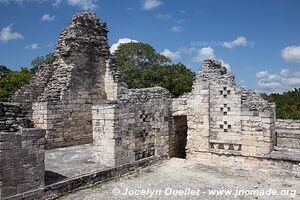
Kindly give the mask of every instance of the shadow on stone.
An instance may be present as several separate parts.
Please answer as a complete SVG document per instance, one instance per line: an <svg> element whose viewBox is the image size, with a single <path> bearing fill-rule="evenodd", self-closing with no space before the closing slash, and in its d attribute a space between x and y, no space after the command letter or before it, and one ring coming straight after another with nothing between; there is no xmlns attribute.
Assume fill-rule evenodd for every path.
<svg viewBox="0 0 300 200"><path fill-rule="evenodd" d="M45 185L50 185L57 182L61 181L67 178L67 177L57 173L50 171L45 171Z"/></svg>

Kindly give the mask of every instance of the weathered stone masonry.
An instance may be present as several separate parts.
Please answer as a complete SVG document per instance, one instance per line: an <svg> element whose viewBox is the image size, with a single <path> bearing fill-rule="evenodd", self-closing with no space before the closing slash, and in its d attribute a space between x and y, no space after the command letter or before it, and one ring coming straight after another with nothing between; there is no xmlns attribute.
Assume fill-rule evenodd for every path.
<svg viewBox="0 0 300 200"><path fill-rule="evenodd" d="M105 99L117 99L122 93L123 84L119 81L119 77L113 60L110 56L107 38L107 29L106 24L97 19L94 13L84 12L74 16L71 23L61 34L55 50L55 61L53 65L41 67L29 85L23 88L13 96L12 101L19 102L25 105L30 115L36 126L47 130L47 148L52 148L92 142L92 113L91 111L92 105L102 104Z"/></svg>
<svg viewBox="0 0 300 200"><path fill-rule="evenodd" d="M300 151L300 120L287 120L277 119L275 123L276 127L276 135L277 137L276 146L282 148L299 149Z"/></svg>
<svg viewBox="0 0 300 200"><path fill-rule="evenodd" d="M22 197L30 196L34 199L41 199L44 185L44 174L45 170L44 155L45 131L41 129L32 128L34 124L29 120L28 120L24 111L23 108L16 104L6 103L0 103L0 199L22 199Z"/></svg>
<svg viewBox="0 0 300 200"><path fill-rule="evenodd" d="M109 101L102 105L94 106L93 109L93 131L95 150L95 160L108 166L116 166L134 162L141 159L153 156L168 156L169 148L169 136L171 128L171 95L166 89L160 88L150 88L148 89L136 89L128 90L128 94L126 98L122 98L116 101Z"/></svg>
<svg viewBox="0 0 300 200"><path fill-rule="evenodd" d="M232 166L241 166L248 167L255 163L259 165L264 162L265 166L275 165L271 159L282 159L287 160L294 155L294 160L300 161L299 154L289 150L286 156L286 152L276 151L275 144L282 146L282 141L286 139L279 128L280 121L276 122L278 131L276 135L275 116L275 105L264 100L257 94L254 91L245 89L235 84L233 74L228 72L226 68L218 61L206 60L200 70L194 83L193 91L173 100L173 116L187 116L188 127L186 151L187 159L200 161L206 164L212 164ZM300 130L295 128L292 135L290 127L285 124L286 130L289 129L290 142L284 142L288 147L297 146L297 134L294 133ZM261 158L268 159L262 162Z"/></svg>
<svg viewBox="0 0 300 200"><path fill-rule="evenodd" d="M103 178L129 171L132 166L139 166L154 160L176 156L209 164L233 167L275 169L289 169L292 173L300 174L300 140L299 136L300 122L291 120L276 120L275 105L264 100L252 90L245 89L235 84L234 77L219 61L205 60L193 84L193 91L174 99L168 90L159 87L139 89L129 89L120 79L120 75L109 52L106 24L97 19L94 13L84 12L74 16L70 25L62 32L55 51L55 64L41 67L29 85L25 86L12 97L12 101L20 102L23 106L12 103L0 103L0 199L41 199L48 195L51 196L51 187L44 188L44 175L45 171L44 156L45 134L46 132L46 148L52 148L94 142L93 160L111 168L97 176L89 175L88 181L96 182ZM88 182L73 179L70 184L75 183L69 188L76 188ZM36 126L45 130L33 128L33 124L26 116L30 117ZM67 187L61 191L69 191ZM63 182L60 188L65 186ZM116 173L120 168L121 172Z"/></svg>

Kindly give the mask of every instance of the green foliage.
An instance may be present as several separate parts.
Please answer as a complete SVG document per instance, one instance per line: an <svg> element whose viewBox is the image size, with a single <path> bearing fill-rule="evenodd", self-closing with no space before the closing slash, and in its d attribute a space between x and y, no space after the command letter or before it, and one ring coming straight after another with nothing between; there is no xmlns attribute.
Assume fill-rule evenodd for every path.
<svg viewBox="0 0 300 200"><path fill-rule="evenodd" d="M156 52L154 48L148 44L142 43L128 43L120 45L114 54L116 61L118 67L121 72L123 80L127 83L130 88L145 88L150 87L159 86L163 87L167 89L177 97L185 92L191 91L193 79L195 75L191 70L187 69L185 65L181 64L169 64L171 60L168 58Z"/></svg>
<svg viewBox="0 0 300 200"><path fill-rule="evenodd" d="M162 73L162 81L159 85L167 89L173 94L176 96L178 96L184 93L185 92L189 92L192 90L192 86L195 75L191 70L186 68L186 66L180 63L176 64L175 64L164 66L166 67L161 68Z"/></svg>
<svg viewBox="0 0 300 200"><path fill-rule="evenodd" d="M4 65L0 65L0 78L6 76L9 72L10 74L11 70L5 66Z"/></svg>
<svg viewBox="0 0 300 200"><path fill-rule="evenodd" d="M285 92L281 94L277 93L273 93L269 95L265 94L262 94L262 97L267 100L271 102L275 102L276 104L276 114L277 118L282 119L300 119L300 87L299 89L295 89L292 91Z"/></svg>
<svg viewBox="0 0 300 200"><path fill-rule="evenodd" d="M54 61L55 60L54 53L50 53L45 56L38 57L32 60L31 64L32 66L31 71L35 73L39 66L46 64L52 64Z"/></svg>
<svg viewBox="0 0 300 200"><path fill-rule="evenodd" d="M8 70L5 76L1 76L0 79L0 101L7 101L9 97L13 94L24 85L29 83L31 79L32 75L32 72L27 68L22 67L19 71L12 71L7 68Z"/></svg>

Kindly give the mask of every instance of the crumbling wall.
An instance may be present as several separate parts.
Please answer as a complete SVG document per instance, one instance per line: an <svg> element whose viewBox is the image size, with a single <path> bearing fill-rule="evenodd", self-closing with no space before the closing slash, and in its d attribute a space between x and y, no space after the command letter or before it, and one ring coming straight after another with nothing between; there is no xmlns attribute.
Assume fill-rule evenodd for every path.
<svg viewBox="0 0 300 200"><path fill-rule="evenodd" d="M22 107L16 104L6 103L0 103L0 159L0 199L20 199L25 196L28 199L40 199L43 193L45 165L44 162L44 153L45 131L41 129L32 128L34 124L28 120Z"/></svg>
<svg viewBox="0 0 300 200"><path fill-rule="evenodd" d="M289 120L277 119L275 123L276 127L276 135L277 137L276 146L280 148L300 149L300 120Z"/></svg>
<svg viewBox="0 0 300 200"><path fill-rule="evenodd" d="M10 101L15 102L22 104L25 110L28 114L29 118L32 118L32 111L33 113L32 107L32 103L37 100L37 98L43 94L44 93L44 89L46 88L50 78L53 74L53 70L51 65L41 65L36 72L32 78L32 79L29 84L26 85L16 92L10 99Z"/></svg>
<svg viewBox="0 0 300 200"><path fill-rule="evenodd" d="M212 60L205 60L193 84L193 89L191 93L173 101L173 115L176 116L180 113L186 113L188 121L188 131L186 151L188 159L209 163L214 162L219 162L220 155L233 156L262 157L268 157L272 151L275 143L275 105L271 104L264 100L253 91L245 89L235 84L234 75L228 71L220 62ZM182 104L178 103L181 99L187 96L186 103Z"/></svg>
<svg viewBox="0 0 300 200"><path fill-rule="evenodd" d="M108 44L107 37L108 30L106 24L97 19L94 13L88 12L83 12L74 16L71 23L61 34L55 50L55 62L50 66L46 66L39 69L35 77L28 86L26 86L16 93L12 100L25 104L28 107L32 107L32 119L37 126L46 129L47 144L47 148L53 148L92 142L92 105L97 105L102 103L108 99L117 99L124 93L123 89L126 90L126 85L121 82L114 61L111 57Z"/></svg>
<svg viewBox="0 0 300 200"><path fill-rule="evenodd" d="M128 91L128 96L117 101L110 101L102 105L97 105L93 107L93 133L95 149L95 160L108 166L115 166L130 163L145 158L153 156L167 156L169 149L169 137L171 125L171 94L166 90L162 88L150 88L146 89L133 89Z"/></svg>

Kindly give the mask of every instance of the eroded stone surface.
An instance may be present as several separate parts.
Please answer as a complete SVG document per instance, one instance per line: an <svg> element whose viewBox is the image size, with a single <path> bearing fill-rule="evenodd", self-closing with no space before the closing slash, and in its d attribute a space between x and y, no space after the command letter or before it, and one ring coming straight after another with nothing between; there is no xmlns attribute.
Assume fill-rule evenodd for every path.
<svg viewBox="0 0 300 200"><path fill-rule="evenodd" d="M120 76L110 55L107 37L108 30L106 24L97 19L94 13L88 12L83 12L74 16L71 23L61 34L55 49L55 60L53 65L40 67L30 84L19 91L12 97L12 101L20 102L25 105L30 115L36 126L47 130L47 148L53 148L92 142L92 114L91 109L93 104L100 104L107 99L116 99L121 96L126 87L119 79Z"/></svg>
<svg viewBox="0 0 300 200"><path fill-rule="evenodd" d="M247 171L241 168L220 168L215 166L209 167L181 159L173 158L160 165L148 167L139 174L123 177L118 180L112 181L106 184L74 193L60 199L63 200L91 200L106 199L127 200L160 199L164 200L173 199L184 199L213 200L217 199L221 200L236 199L252 200L255 199L268 200L299 199L298 189L299 182L298 177L288 173L288 171L284 172L256 170ZM272 196L268 195L237 195L235 199L234 195L237 190L243 190L249 192L252 190L267 191L271 188L279 192L282 190L290 190L289 195L276 195ZM200 189L199 195L179 195L166 195L165 190L169 188L173 190L184 190L188 189L195 190ZM232 190L232 195L209 195L209 191L222 189L227 190ZM145 195L125 195L127 189L139 192L145 190ZM146 192L148 189L155 191L163 191L159 194L150 196ZM114 193L120 190L120 194Z"/></svg>

